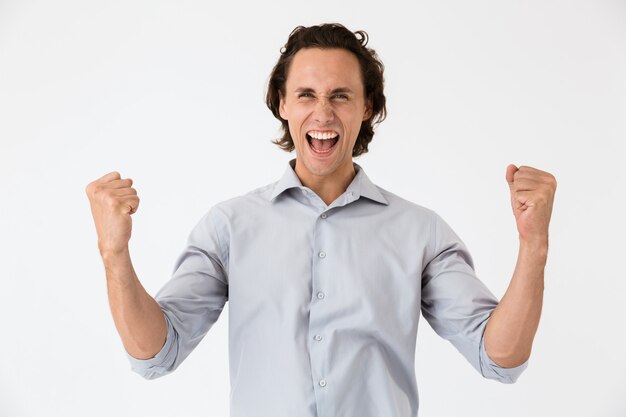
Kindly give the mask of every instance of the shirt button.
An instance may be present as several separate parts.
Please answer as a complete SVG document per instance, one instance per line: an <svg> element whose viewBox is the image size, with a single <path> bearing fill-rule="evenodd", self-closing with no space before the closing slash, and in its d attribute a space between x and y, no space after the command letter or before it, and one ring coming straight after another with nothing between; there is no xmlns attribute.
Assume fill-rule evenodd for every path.
<svg viewBox="0 0 626 417"><path fill-rule="evenodd" d="M320 341L322 340L322 336L320 335L315 335L314 338L316 341Z"/></svg>
<svg viewBox="0 0 626 417"><path fill-rule="evenodd" d="M325 379L323 379L319 381L319 384L321 387L325 387L327 383Z"/></svg>
<svg viewBox="0 0 626 417"><path fill-rule="evenodd" d="M326 213L322 213L320 217L324 219L328 218L327 217L327 214Z"/></svg>
<svg viewBox="0 0 626 417"><path fill-rule="evenodd" d="M320 292L317 293L317 297L318 299L322 299L326 296L325 295L324 293L320 291Z"/></svg>
<svg viewBox="0 0 626 417"><path fill-rule="evenodd" d="M326 257L326 253L324 251L320 251L319 253L319 257L321 258L325 258Z"/></svg>

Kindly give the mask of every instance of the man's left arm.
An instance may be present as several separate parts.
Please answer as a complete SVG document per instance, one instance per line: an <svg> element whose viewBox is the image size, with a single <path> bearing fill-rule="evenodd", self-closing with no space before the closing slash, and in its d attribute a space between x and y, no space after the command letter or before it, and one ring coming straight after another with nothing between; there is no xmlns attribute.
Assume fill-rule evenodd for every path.
<svg viewBox="0 0 626 417"><path fill-rule="evenodd" d="M527 361L530 356L533 340L537 330L542 308L544 284L544 270L547 259L548 245L548 231L556 186L556 178L549 173L527 166L508 165L506 173L506 179L510 188L512 209L516 220L520 244L517 263L507 291L489 318L484 335L484 343L487 354L499 367L508 368L516 367Z"/></svg>

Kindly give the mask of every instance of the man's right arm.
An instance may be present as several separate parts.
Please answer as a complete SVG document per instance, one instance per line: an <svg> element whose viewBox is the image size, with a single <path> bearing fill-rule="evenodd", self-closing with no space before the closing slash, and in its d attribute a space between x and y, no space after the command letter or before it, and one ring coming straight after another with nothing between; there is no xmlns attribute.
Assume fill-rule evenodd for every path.
<svg viewBox="0 0 626 417"><path fill-rule="evenodd" d="M138 359L149 359L156 355L164 345L166 338L166 323L164 314L159 305L143 288L134 270L130 257L128 245L131 236L132 224L131 215L137 211L139 199L130 179L121 179L119 172L111 172L89 184L85 190L89 199L98 237L98 245L105 267L109 302L115 325L128 354Z"/></svg>
<svg viewBox="0 0 626 417"><path fill-rule="evenodd" d="M139 359L148 359L154 357L164 345L166 338L166 326L164 314L156 301L145 290L139 280L133 268L128 248L121 252L115 253L102 253L106 274L109 304L115 325L127 352L133 357Z"/></svg>

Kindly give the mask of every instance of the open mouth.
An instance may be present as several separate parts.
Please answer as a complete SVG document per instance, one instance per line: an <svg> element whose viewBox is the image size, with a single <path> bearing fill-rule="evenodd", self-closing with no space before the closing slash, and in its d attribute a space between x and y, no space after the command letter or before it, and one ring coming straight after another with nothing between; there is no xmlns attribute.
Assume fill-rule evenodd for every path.
<svg viewBox="0 0 626 417"><path fill-rule="evenodd" d="M335 132L322 132L313 131L306 133L306 138L313 153L317 155L322 156L330 154L334 149L339 140L339 134Z"/></svg>

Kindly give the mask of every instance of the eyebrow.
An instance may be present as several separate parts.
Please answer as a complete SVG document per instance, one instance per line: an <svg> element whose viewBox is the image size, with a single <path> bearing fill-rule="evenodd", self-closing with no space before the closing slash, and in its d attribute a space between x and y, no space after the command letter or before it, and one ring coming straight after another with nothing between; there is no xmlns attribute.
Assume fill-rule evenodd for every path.
<svg viewBox="0 0 626 417"><path fill-rule="evenodd" d="M334 89L330 92L331 96L332 94L343 93L353 94L353 92L350 88L346 87L342 87ZM300 87L295 90L295 93L315 93L315 90L309 87Z"/></svg>

